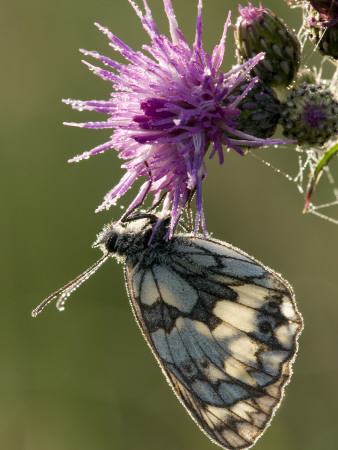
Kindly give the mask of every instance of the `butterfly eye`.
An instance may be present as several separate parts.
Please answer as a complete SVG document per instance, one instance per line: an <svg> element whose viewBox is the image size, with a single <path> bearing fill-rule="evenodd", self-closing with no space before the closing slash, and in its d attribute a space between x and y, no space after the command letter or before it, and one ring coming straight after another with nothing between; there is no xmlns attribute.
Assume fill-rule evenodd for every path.
<svg viewBox="0 0 338 450"><path fill-rule="evenodd" d="M101 242L105 247L108 253L115 253L116 251L117 244L119 233L118 233L114 230L112 230L108 232L107 233L103 238Z"/></svg>

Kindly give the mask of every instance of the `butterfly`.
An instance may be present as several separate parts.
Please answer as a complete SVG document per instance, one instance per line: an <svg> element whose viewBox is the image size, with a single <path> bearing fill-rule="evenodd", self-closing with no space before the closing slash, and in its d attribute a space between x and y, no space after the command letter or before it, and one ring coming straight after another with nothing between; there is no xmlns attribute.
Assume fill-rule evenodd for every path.
<svg viewBox="0 0 338 450"><path fill-rule="evenodd" d="M124 263L124 273L131 306L139 327L175 394L202 431L215 443L225 449L245 449L251 447L268 426L283 396L284 388L292 375L291 367L297 351L297 339L302 329L302 318L297 309L292 288L281 276L238 248L221 241L187 233L177 233L169 240L163 240L168 233L169 219L163 219L160 223L156 214L145 214L132 217L124 222L110 224L103 229L93 246L102 248L103 255L95 264L75 279L43 301L31 314L35 317L47 303L58 297L57 307L62 310L67 297L111 256Z"/></svg>

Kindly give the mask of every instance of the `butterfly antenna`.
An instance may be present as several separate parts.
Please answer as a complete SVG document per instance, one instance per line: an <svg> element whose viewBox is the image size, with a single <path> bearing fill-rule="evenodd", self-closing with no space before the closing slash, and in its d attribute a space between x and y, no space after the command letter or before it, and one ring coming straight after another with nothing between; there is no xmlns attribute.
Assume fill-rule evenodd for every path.
<svg viewBox="0 0 338 450"><path fill-rule="evenodd" d="M64 308L64 304L72 292L73 292L85 281L94 273L98 270L98 269L108 258L110 254L105 254L94 264L77 277L55 292L48 297L36 308L31 313L34 318L44 309L44 307L48 304L53 300L60 297L57 302L56 306L61 312Z"/></svg>

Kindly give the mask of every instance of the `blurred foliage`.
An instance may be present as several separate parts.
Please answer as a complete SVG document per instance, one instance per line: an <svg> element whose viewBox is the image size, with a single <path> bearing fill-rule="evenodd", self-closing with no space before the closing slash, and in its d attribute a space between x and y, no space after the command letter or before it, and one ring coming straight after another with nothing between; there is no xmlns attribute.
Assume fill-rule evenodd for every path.
<svg viewBox="0 0 338 450"><path fill-rule="evenodd" d="M104 224L122 215L119 207L94 215L94 209L120 176L119 161L113 151L78 164L67 165L67 159L101 143L109 136L109 131L95 132L64 127L61 122L93 120L93 114L77 113L61 103L61 98L99 99L108 98L110 86L92 75L80 63L79 47L113 55L106 38L91 25L97 20L136 49L145 39L145 34L127 0L69 1L3 1L1 14L2 96L1 143L2 154L1 173L2 280L0 344L0 448L7 450L99 450L162 449L203 450L216 448L198 429L171 392L134 321L127 299L121 266L111 260L75 293L62 314L51 305L36 319L30 318L30 311L47 295L74 277L101 255L89 247ZM337 226L301 212L303 201L294 186L253 158L229 153L222 168L213 160L208 165L209 178L205 184L205 205L208 228L215 237L232 243L281 273L293 285L305 323L292 381L286 392L286 397L271 426L256 446L256 450L333 450L337 448L338 391L336 382L338 367ZM209 51L219 41L228 9L233 9L233 22L237 14L236 1L204 0L204 40ZM193 41L197 0L173 1L178 20L189 41ZM264 4L298 31L302 12L290 9L284 1L267 0ZM161 32L167 33L168 28L161 1L148 0ZM232 32L228 32L226 70L235 62ZM307 57L310 64L317 64L320 59L309 50ZM271 150L288 157L293 149Z"/></svg>

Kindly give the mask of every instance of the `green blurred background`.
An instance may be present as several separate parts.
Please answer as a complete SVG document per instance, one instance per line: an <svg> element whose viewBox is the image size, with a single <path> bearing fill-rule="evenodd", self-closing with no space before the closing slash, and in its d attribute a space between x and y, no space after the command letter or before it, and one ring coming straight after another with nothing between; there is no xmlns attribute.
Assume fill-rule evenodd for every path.
<svg viewBox="0 0 338 450"><path fill-rule="evenodd" d="M2 67L1 174L2 279L0 345L0 448L6 450L108 450L153 449L204 450L216 448L199 430L173 395L134 321L125 290L121 265L112 260L107 263L73 295L65 312L59 313L52 304L35 320L29 313L43 298L64 284L94 262L101 255L90 246L104 224L121 215L120 206L95 215L94 210L108 190L115 185L122 173L116 155L113 151L77 164L67 164L67 159L104 142L110 131L91 131L65 127L61 122L95 120L95 114L77 112L61 103L61 98L90 99L108 99L110 85L97 78L82 65L78 48L94 49L115 58L106 38L92 24L96 20L135 48L148 40L127 0L69 1L32 0L28 1L2 0L0 22ZM300 341L300 348L291 385L272 425L254 448L258 450L334 450L338 448L338 390L337 386L338 360L337 244L338 226L311 215L301 215L303 199L294 185L249 155L243 159L233 152L226 155L224 166L219 167L216 158L208 164L209 176L203 187L208 228L215 237L232 243L281 273L293 285L306 326ZM236 16L237 1L204 0L204 43L209 51L219 41L228 9ZM193 41L197 0L173 1L177 18L189 42ZM267 0L264 4L298 30L301 23L301 10L292 11L283 1ZM148 0L161 32L168 33L168 28L161 0ZM297 163L292 148L275 150L277 159L283 157L290 172L297 173ZM234 62L233 35L229 31L224 69L228 70ZM310 48L305 55L310 65L321 61Z"/></svg>

